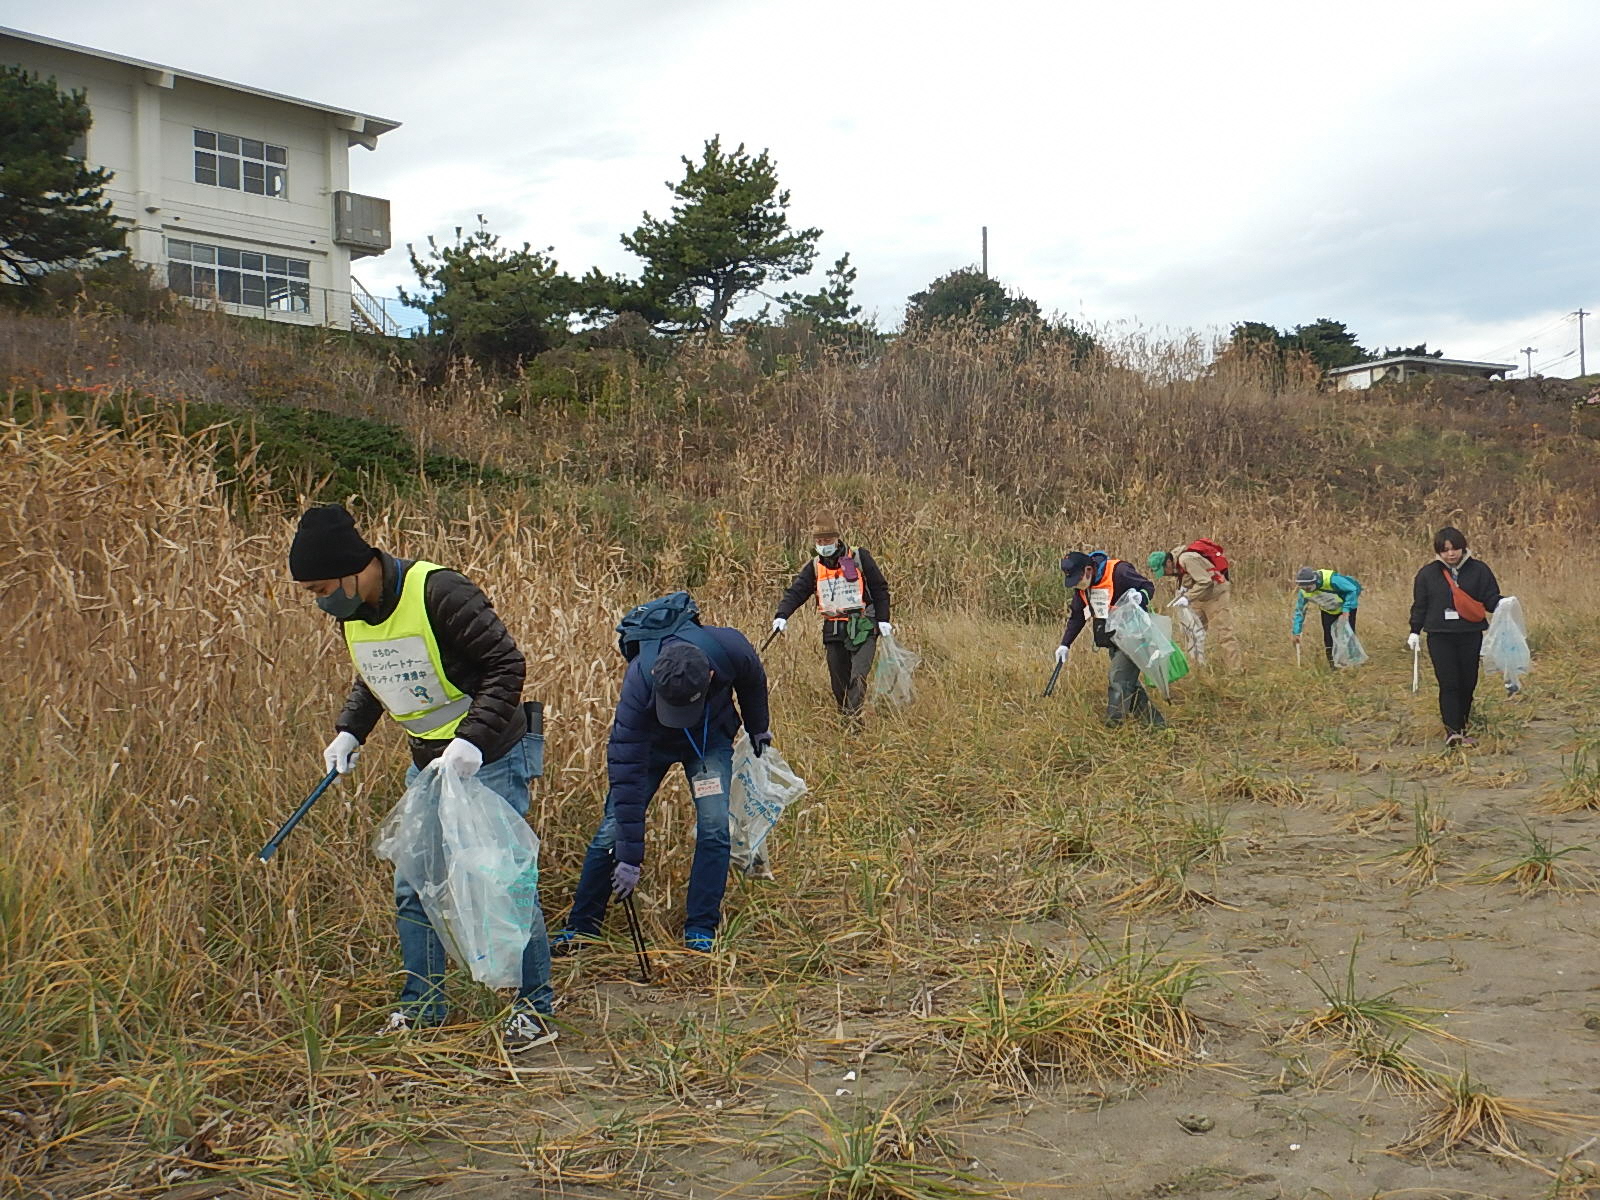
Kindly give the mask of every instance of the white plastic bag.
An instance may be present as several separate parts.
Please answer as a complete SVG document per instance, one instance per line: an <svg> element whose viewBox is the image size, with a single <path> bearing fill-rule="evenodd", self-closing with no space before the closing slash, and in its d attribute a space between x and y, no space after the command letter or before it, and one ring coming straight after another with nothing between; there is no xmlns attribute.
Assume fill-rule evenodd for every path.
<svg viewBox="0 0 1600 1200"><path fill-rule="evenodd" d="M1169 697L1169 673L1167 659L1175 650L1174 644L1143 605L1143 594L1132 589L1126 591L1113 607L1107 620L1107 628L1115 644L1139 666L1144 677L1157 683L1164 697Z"/></svg>
<svg viewBox="0 0 1600 1200"><path fill-rule="evenodd" d="M1520 690L1523 677L1532 670L1531 653L1527 642L1525 617L1519 600L1515 596L1502 598L1490 617L1488 630L1484 636L1481 655L1489 670L1502 674L1507 690L1513 692Z"/></svg>
<svg viewBox="0 0 1600 1200"><path fill-rule="evenodd" d="M1175 603L1169 606L1177 612L1176 624L1185 649L1195 666L1204 665L1206 657L1206 630L1203 621L1188 603Z"/></svg>
<svg viewBox="0 0 1600 1200"><path fill-rule="evenodd" d="M793 770L770 743L759 757L755 755L747 733L741 729L733 748L732 777L729 810L732 864L746 874L755 873L765 860L763 850L769 834L786 808L807 792L809 786Z"/></svg>
<svg viewBox="0 0 1600 1200"><path fill-rule="evenodd" d="M1359 666L1367 661L1368 657L1350 623L1348 614L1342 612L1334 623L1331 629L1333 666L1337 669Z"/></svg>
<svg viewBox="0 0 1600 1200"><path fill-rule="evenodd" d="M393 862L400 875L415 889L430 922L453 959L468 968L473 979L492 987L519 987L522 982L522 958L531 934L537 886L539 842L528 824L502 797L476 779L462 779L434 762L422 771L380 827L372 848L377 857Z"/></svg>
<svg viewBox="0 0 1600 1200"><path fill-rule="evenodd" d="M874 699L887 698L891 704L900 707L910 704L913 695L912 676L920 661L920 656L897 642L892 634L881 634L878 639L875 661L870 679L870 694Z"/></svg>

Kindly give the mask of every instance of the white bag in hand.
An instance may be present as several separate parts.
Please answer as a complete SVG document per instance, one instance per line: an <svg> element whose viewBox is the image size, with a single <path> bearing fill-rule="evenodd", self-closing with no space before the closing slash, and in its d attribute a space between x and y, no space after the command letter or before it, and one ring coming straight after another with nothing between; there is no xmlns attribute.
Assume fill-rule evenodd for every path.
<svg viewBox="0 0 1600 1200"><path fill-rule="evenodd" d="M380 827L373 846L376 856L394 863L400 876L415 889L430 922L453 959L468 968L473 979L492 987L519 987L522 982L522 957L531 934L533 909L537 902L538 840L525 820L501 797L477 779L462 779L435 762L423 770Z"/></svg>
<svg viewBox="0 0 1600 1200"><path fill-rule="evenodd" d="M1481 655L1489 669L1501 674L1508 690L1514 692L1520 690L1523 677L1532 670L1531 653L1527 640L1525 619L1519 599L1513 597L1503 597L1490 617L1489 626L1483 641Z"/></svg>
<svg viewBox="0 0 1600 1200"><path fill-rule="evenodd" d="M770 743L756 756L747 733L741 730L734 745L729 808L732 864L744 873L753 873L758 861L764 860L763 850L768 836L786 807L806 793L808 786L792 769Z"/></svg>
<svg viewBox="0 0 1600 1200"><path fill-rule="evenodd" d="M1334 623L1331 631L1332 645L1332 664L1337 669L1359 666L1367 661L1368 657L1357 637L1347 614L1341 613Z"/></svg>
<svg viewBox="0 0 1600 1200"><path fill-rule="evenodd" d="M870 694L874 699L887 698L893 706L902 707L911 703L913 695L912 676L920 661L919 655L898 643L892 634L881 634L878 639L875 661L870 679Z"/></svg>
<svg viewBox="0 0 1600 1200"><path fill-rule="evenodd" d="M1142 593L1131 589L1126 591L1113 607L1107 621L1107 628L1115 644L1139 666L1144 677L1157 682L1164 697L1169 696L1169 673L1166 659L1176 650L1173 642L1158 626L1142 603Z"/></svg>

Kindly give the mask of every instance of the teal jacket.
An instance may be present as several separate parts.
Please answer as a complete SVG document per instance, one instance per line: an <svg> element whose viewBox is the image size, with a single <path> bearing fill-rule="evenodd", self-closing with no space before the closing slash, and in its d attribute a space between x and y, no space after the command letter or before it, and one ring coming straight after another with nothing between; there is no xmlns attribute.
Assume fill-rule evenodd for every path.
<svg viewBox="0 0 1600 1200"><path fill-rule="evenodd" d="M1327 572L1326 587L1298 591L1292 622L1292 634L1298 636L1303 630L1306 607L1312 603L1321 610L1329 612L1353 612L1357 610L1361 586L1356 579L1333 572Z"/></svg>

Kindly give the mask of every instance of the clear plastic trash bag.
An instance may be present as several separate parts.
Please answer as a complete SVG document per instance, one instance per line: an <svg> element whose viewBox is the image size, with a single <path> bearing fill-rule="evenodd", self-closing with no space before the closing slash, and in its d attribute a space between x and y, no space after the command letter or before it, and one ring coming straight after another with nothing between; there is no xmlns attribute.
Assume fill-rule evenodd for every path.
<svg viewBox="0 0 1600 1200"><path fill-rule="evenodd" d="M1141 603L1143 595L1135 590L1128 590L1113 606L1107 621L1107 628L1115 644L1139 666L1144 677L1160 688L1164 697L1168 695L1172 665L1169 660L1176 650L1173 641ZM1161 618L1167 622L1166 629L1171 630L1170 619Z"/></svg>
<svg viewBox="0 0 1600 1200"><path fill-rule="evenodd" d="M1202 619L1189 604L1168 605L1177 613L1175 623L1179 633L1180 649L1185 650L1190 660L1196 665L1204 665L1206 658L1206 629Z"/></svg>
<svg viewBox="0 0 1600 1200"><path fill-rule="evenodd" d="M473 979L492 987L519 987L522 982L522 958L531 934L537 891L539 842L525 820L501 797L478 780L461 778L434 762L424 769L381 825L373 843L374 854L394 863L398 873L415 889L430 922L453 959L468 968Z"/></svg>
<svg viewBox="0 0 1600 1200"><path fill-rule="evenodd" d="M757 873L765 860L764 849L768 836L787 807L808 791L808 786L789 765L772 745L768 744L760 756L756 756L747 733L741 729L733 748L732 775L729 811L732 865L747 874Z"/></svg>
<svg viewBox="0 0 1600 1200"><path fill-rule="evenodd" d="M1167 695L1167 687L1188 675L1191 669L1190 658L1174 636L1174 620L1163 614L1152 614L1151 619L1158 632L1174 644L1172 652L1165 660L1165 681L1151 676L1144 677L1146 683L1160 688ZM1184 606L1179 612L1189 612ZM1200 634L1203 646L1203 627Z"/></svg>
<svg viewBox="0 0 1600 1200"><path fill-rule="evenodd" d="M1367 661L1368 657L1350 623L1348 614L1342 612L1334 622L1331 632L1333 666L1337 669L1359 666Z"/></svg>
<svg viewBox="0 0 1600 1200"><path fill-rule="evenodd" d="M912 674L920 663L920 655L899 644L892 634L880 634L869 685L870 695L875 699L886 699L895 706L905 706L911 702L913 694Z"/></svg>
<svg viewBox="0 0 1600 1200"><path fill-rule="evenodd" d="M1527 639L1525 616L1519 600L1513 596L1502 598L1492 614L1482 644L1482 658L1489 670L1500 673L1508 690L1514 692L1520 690L1523 677L1531 671L1532 661Z"/></svg>

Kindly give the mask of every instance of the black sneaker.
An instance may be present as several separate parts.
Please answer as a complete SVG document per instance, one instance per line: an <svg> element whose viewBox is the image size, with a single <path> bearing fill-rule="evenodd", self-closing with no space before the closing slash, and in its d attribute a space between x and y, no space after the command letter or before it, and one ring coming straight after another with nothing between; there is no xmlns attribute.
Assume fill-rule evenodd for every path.
<svg viewBox="0 0 1600 1200"><path fill-rule="evenodd" d="M585 943L596 942L600 940L597 936L570 929L562 929L548 938L551 958L564 957L576 954Z"/></svg>
<svg viewBox="0 0 1600 1200"><path fill-rule="evenodd" d="M501 1040L508 1053L521 1053L555 1041L559 1035L550 1018L525 1006L519 1005L514 1007L501 1029Z"/></svg>

